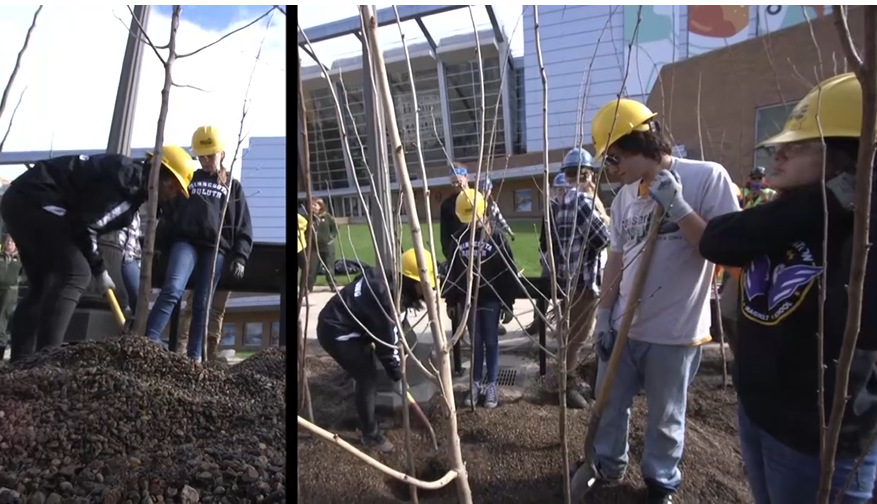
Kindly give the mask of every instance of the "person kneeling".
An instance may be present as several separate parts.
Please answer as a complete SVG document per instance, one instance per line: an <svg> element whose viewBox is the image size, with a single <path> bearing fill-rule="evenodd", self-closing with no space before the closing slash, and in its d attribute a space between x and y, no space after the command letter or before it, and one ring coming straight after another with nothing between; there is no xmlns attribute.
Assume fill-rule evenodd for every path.
<svg viewBox="0 0 877 504"><path fill-rule="evenodd" d="M401 369L400 354L398 350L399 334L393 318L394 309L392 303L396 281L392 272L372 267L365 269L357 279L342 289L329 300L318 316L317 336L320 346L356 381L355 404L359 418L363 445L386 453L393 450L393 444L384 437L375 418L375 407L378 377L374 362L374 355L380 360L397 391L401 393ZM401 255L401 299L400 314L404 318L408 309L420 310L424 308L424 287L421 283L415 253L412 248ZM436 287L431 255L424 251L430 290Z"/></svg>

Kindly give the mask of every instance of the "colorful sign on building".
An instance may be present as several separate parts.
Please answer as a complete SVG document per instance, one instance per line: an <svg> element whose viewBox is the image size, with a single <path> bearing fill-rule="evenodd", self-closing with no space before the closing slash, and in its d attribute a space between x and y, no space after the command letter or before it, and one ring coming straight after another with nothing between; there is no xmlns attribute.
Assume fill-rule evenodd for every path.
<svg viewBox="0 0 877 504"><path fill-rule="evenodd" d="M688 5L688 57L692 57L746 40L750 35L750 6L742 5Z"/></svg>
<svg viewBox="0 0 877 504"><path fill-rule="evenodd" d="M831 11L831 6L811 6L789 5L764 5L762 6L756 6L757 10L758 28L757 35L763 35L790 27L800 23L830 15Z"/></svg>

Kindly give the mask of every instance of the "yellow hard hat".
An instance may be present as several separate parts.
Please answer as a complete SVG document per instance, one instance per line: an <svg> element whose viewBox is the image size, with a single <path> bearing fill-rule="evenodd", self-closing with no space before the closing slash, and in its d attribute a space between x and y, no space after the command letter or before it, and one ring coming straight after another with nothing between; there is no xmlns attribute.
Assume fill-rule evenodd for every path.
<svg viewBox="0 0 877 504"><path fill-rule="evenodd" d="M415 251L413 248L404 252L401 257L401 272L404 277L420 282L420 278ZM429 251L424 250L424 258L426 263L427 277L431 288L435 288L436 284L435 274L434 270L432 257Z"/></svg>
<svg viewBox="0 0 877 504"><path fill-rule="evenodd" d="M188 187L193 177L194 169L192 157L181 147L174 145L163 145L162 150L161 161L163 166L167 168L174 176L181 186L182 191L187 199L189 196ZM151 158L154 153L149 152L146 157Z"/></svg>
<svg viewBox="0 0 877 504"><path fill-rule="evenodd" d="M483 195L475 189L467 188L459 193L456 199L455 206L455 212L457 217L462 223L471 223L473 211L474 211L477 219L481 220L484 216L486 204Z"/></svg>
<svg viewBox="0 0 877 504"><path fill-rule="evenodd" d="M592 142L596 151L594 157L598 158L603 156L606 150L620 138L635 131L649 131L648 121L658 115L651 111L646 105L634 100L621 98L611 101L599 109L591 121L591 128Z"/></svg>
<svg viewBox="0 0 877 504"><path fill-rule="evenodd" d="M780 133L760 143L755 147L761 147L830 137L859 138L861 134L862 114L862 97L861 86L854 73L845 73L825 80L810 91L793 109ZM817 124L817 110L819 114L819 124Z"/></svg>
<svg viewBox="0 0 877 504"><path fill-rule="evenodd" d="M732 182L731 184L735 195L738 199L742 198L742 193L740 188L737 184Z"/></svg>
<svg viewBox="0 0 877 504"><path fill-rule="evenodd" d="M194 155L198 157L203 156L210 156L224 151L225 144L218 129L212 126L201 126L194 131L192 138L192 151Z"/></svg>

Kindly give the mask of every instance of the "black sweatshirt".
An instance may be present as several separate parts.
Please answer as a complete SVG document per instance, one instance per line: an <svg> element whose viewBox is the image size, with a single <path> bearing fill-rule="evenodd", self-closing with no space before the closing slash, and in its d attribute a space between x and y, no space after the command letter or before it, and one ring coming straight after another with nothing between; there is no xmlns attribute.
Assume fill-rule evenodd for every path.
<svg viewBox="0 0 877 504"><path fill-rule="evenodd" d="M113 154L100 154L91 156L64 156L40 161L10 183L9 192L14 191L32 201L35 207L64 217L69 224L73 240L88 262L93 275L98 275L106 270L97 245L98 236L130 226L135 214L146 200L148 195L144 182L148 177L148 168L141 163L125 156Z"/></svg>
<svg viewBox="0 0 877 504"><path fill-rule="evenodd" d="M440 207L440 242L443 255L446 261L450 261L451 257L452 237L459 229L466 227L466 224L462 223L457 217L456 212L456 199L460 192L455 192L442 201Z"/></svg>
<svg viewBox="0 0 877 504"><path fill-rule="evenodd" d="M458 304L465 303L468 278L469 257L476 252L473 262L474 274L473 278L472 297L479 302L499 300L505 309L510 310L521 288L517 280L517 269L507 240L501 231L496 230L491 234L486 233L483 227L478 227L475 231L474 239L470 241L471 230L468 225L456 231L452 238L451 257L448 274L443 287L443 294L450 303ZM479 256L481 262L479 270Z"/></svg>
<svg viewBox="0 0 877 504"><path fill-rule="evenodd" d="M395 291L393 275L377 268L369 267L354 281L343 288L329 300L318 316L318 332L327 331L335 336L334 345L367 345L373 342L369 333L392 347L375 342L375 353L385 368L389 377L395 381L401 380L400 357L397 347L398 341L398 333L393 318L392 297L390 293Z"/></svg>
<svg viewBox="0 0 877 504"><path fill-rule="evenodd" d="M786 194L774 201L739 212L716 217L709 222L700 243L700 251L704 258L717 264L742 267L738 321L738 340L734 366L734 381L740 403L753 423L784 444L798 451L818 456L819 449L817 336L824 219L821 190L817 187ZM855 457L864 452L877 426L877 252L871 247L867 263L860 334L849 379L849 398L844 416L838 452L838 457ZM827 280L824 323L825 407L828 422L835 384L836 364L844 333L848 301L846 286L849 280L851 262L853 213L843 209L833 195L829 193ZM872 205L870 236L877 236L875 213Z"/></svg>
<svg viewBox="0 0 877 504"><path fill-rule="evenodd" d="M189 186L190 197L174 209L174 239L183 240L197 247L213 247L218 233L221 227L219 250L227 258L226 263L231 259L239 258L246 261L252 251L253 241L252 225L249 209L241 184L232 177L230 187L231 197L224 220L220 221L224 202L229 192L229 188L219 182L217 174L197 169Z"/></svg>

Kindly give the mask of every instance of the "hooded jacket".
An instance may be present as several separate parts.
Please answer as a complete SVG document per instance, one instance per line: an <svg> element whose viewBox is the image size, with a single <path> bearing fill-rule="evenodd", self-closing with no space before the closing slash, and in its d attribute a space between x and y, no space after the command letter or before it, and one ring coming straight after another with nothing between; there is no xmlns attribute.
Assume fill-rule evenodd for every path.
<svg viewBox="0 0 877 504"><path fill-rule="evenodd" d="M458 230L467 226L457 218L456 211L456 200L458 196L459 192L455 192L443 200L440 205L440 242L444 258L448 261L451 259L451 253L453 237Z"/></svg>
<svg viewBox="0 0 877 504"><path fill-rule="evenodd" d="M708 222L699 247L704 258L717 264L742 267L739 288L738 339L733 372L740 404L754 424L790 448L815 456L819 455L818 362L819 293L823 262L827 270L824 312L824 374L826 419L830 414L835 383L836 365L845 331L852 249L853 213L842 208L832 193L828 192L828 222L827 257L823 258L823 228L824 218L821 187L817 186L781 195L777 200L737 212L716 217ZM867 260L860 332L849 377L849 398L843 420L837 457L856 457L863 453L877 428L877 313L877 253L871 247ZM875 237L877 225L872 201L870 234Z"/></svg>
<svg viewBox="0 0 877 504"><path fill-rule="evenodd" d="M190 199L180 203L173 211L174 231L174 240L183 240L197 247L214 247L218 232L220 236L219 250L225 257L232 255L231 259L237 258L247 261L252 250L253 242L251 216L241 184L229 175L231 182L229 187L220 183L216 173L209 173L203 170L196 170L189 186ZM230 194L230 199L224 221L222 217L222 209L225 200Z"/></svg>
<svg viewBox="0 0 877 504"><path fill-rule="evenodd" d="M9 184L6 194L16 193L35 207L62 217L69 223L72 238L87 260L93 275L99 275L106 269L98 250L98 236L125 228L131 224L134 216L147 198L145 179L148 175L148 168L142 163L125 156L114 154L64 156L40 161Z"/></svg>
<svg viewBox="0 0 877 504"><path fill-rule="evenodd" d="M395 292L393 274L371 267L365 269L359 277L343 288L329 300L318 316L318 333L326 333L334 335L334 345L368 345L373 342L369 332L387 345L375 343L375 353L391 378L396 382L401 378L400 357L397 346L399 340L396 326L392 318L393 309L391 292Z"/></svg>
<svg viewBox="0 0 877 504"><path fill-rule="evenodd" d="M468 225L456 232L452 238L451 258L447 278L444 284L443 291L449 303L464 303L466 298L469 258L475 253L473 264L476 273L473 277L472 297L479 302L499 300L506 310L510 310L520 290L517 278L517 269L507 240L502 232L497 230L489 233L482 227L476 228L474 238L470 239L471 231Z"/></svg>

